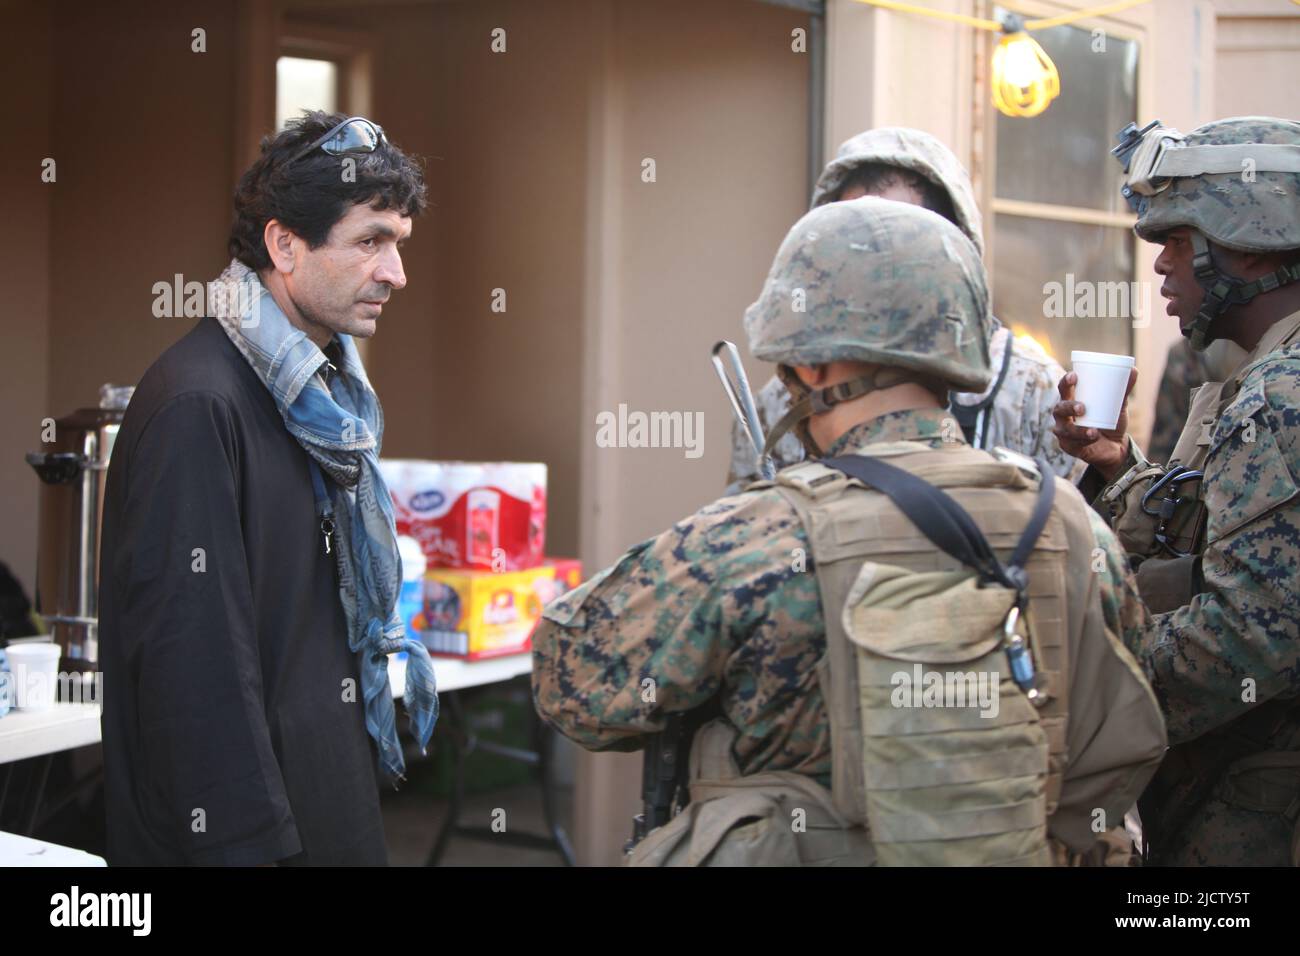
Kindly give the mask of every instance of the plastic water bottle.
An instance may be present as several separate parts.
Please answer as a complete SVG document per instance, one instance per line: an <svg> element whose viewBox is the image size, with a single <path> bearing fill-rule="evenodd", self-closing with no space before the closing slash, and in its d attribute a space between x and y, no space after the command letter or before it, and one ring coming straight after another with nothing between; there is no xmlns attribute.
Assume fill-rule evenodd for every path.
<svg viewBox="0 0 1300 956"><path fill-rule="evenodd" d="M5 716L13 706L13 699L12 688L13 678L8 666L7 657L4 650L0 648L0 717Z"/></svg>
<svg viewBox="0 0 1300 956"><path fill-rule="evenodd" d="M412 537L405 535L398 535L397 540L402 566L402 584L398 601L398 613L407 631L408 636L417 637L417 630L413 625L414 619L423 611L423 580L427 566L427 560L418 542ZM408 653L404 651L397 654L398 660L404 660Z"/></svg>

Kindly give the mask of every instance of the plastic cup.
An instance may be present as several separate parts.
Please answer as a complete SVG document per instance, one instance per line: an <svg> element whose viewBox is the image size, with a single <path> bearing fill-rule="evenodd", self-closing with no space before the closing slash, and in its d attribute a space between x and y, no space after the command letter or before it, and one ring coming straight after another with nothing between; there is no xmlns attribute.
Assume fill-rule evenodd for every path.
<svg viewBox="0 0 1300 956"><path fill-rule="evenodd" d="M1074 400L1085 405L1085 415L1074 419L1077 426L1109 430L1115 428L1125 400L1130 372L1136 363L1133 356L1084 351L1071 351L1072 369L1077 375Z"/></svg>
<svg viewBox="0 0 1300 956"><path fill-rule="evenodd" d="M51 643L29 643L25 644L11 644L5 649L13 677L14 704L17 711L43 711L53 707L57 683L58 663L61 656L61 646Z"/></svg>

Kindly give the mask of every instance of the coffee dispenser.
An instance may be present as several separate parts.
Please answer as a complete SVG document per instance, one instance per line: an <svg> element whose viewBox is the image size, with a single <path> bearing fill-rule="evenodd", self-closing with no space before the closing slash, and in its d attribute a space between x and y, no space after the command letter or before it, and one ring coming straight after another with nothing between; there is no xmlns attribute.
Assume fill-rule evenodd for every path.
<svg viewBox="0 0 1300 956"><path fill-rule="evenodd" d="M134 388L105 385L100 389L100 407L80 409L56 421L46 451L29 453L26 458L41 479L36 586L36 607L63 652L61 667L69 671L94 672L98 658L97 623L100 530L108 464L123 415Z"/></svg>

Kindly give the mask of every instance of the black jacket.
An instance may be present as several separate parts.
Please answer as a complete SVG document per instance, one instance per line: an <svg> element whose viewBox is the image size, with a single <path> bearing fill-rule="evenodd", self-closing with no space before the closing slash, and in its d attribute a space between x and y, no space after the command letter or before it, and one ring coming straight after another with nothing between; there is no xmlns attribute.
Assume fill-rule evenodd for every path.
<svg viewBox="0 0 1300 956"><path fill-rule="evenodd" d="M109 863L126 865L303 863L320 864L386 864L387 858L379 806L375 749L366 731L355 658L349 649L332 556L325 555L316 517L307 454L287 431L268 391L213 318L204 318L149 368L134 394L112 453L103 514L99 636L104 685L103 733Z"/></svg>

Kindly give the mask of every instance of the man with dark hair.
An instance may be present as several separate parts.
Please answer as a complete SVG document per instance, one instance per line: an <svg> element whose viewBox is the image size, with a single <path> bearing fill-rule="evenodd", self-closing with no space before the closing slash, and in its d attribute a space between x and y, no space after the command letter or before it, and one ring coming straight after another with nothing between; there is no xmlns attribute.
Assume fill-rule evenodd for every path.
<svg viewBox="0 0 1300 956"><path fill-rule="evenodd" d="M423 645L406 637L394 609L401 576L390 497L378 470L383 413L359 360L353 336L370 337L389 294L406 285L399 248L426 202L421 170L368 119L310 112L261 144L261 154L236 187L230 266L209 287L208 315L147 370L126 413L109 470L103 519L100 636L108 693L103 716L109 861L129 865L385 864L387 857L374 766L399 779L404 768L386 666L389 653L409 651L406 703L416 741L425 746L438 712L432 669Z"/></svg>
<svg viewBox="0 0 1300 956"><path fill-rule="evenodd" d="M836 200L855 198L871 195L912 203L935 212L954 223L958 221L952 198L945 188L915 170L878 162L867 162L857 166L850 167L835 196Z"/></svg>

